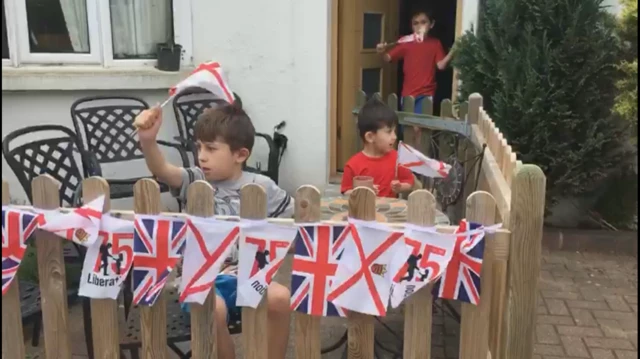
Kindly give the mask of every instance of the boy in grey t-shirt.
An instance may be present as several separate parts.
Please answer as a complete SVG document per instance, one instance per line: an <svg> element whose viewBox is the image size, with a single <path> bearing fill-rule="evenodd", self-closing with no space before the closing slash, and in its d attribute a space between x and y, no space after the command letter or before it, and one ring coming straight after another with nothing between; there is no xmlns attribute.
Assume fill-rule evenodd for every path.
<svg viewBox="0 0 640 359"><path fill-rule="evenodd" d="M237 105L228 105L211 110L206 110L198 119L194 128L194 134L197 141L199 167L189 168L181 168L166 162L155 140L162 121L162 113L159 107L143 111L135 120L141 147L149 170L161 181L170 186L176 194L185 199L188 186L196 180L206 180L214 187L215 213L222 215L238 215L240 208L240 190L243 185L253 182L264 187L267 197L267 209L269 217L289 217L293 215L294 199L280 188L267 176L242 171L243 165L251 153L254 143L255 129L246 113ZM267 302L269 310L268 322L269 358L281 358L285 357L288 340L290 311L289 307L290 295L289 289L273 281L267 292ZM234 346L226 324L230 315L236 317L240 314L240 309L235 305L237 283L236 276L229 273L228 269L215 279L216 299L216 321L218 337L218 354L220 358L235 358ZM234 251L232 260L236 260L238 251Z"/></svg>

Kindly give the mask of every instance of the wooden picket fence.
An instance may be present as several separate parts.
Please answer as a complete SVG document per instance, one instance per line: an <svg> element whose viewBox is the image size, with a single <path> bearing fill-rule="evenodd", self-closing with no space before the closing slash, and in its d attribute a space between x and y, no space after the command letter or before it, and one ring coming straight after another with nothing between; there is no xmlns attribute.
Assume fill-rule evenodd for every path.
<svg viewBox="0 0 640 359"><path fill-rule="evenodd" d="M545 177L537 166L520 164L491 120L482 109L482 98L472 94L469 103L468 119L472 126L474 142L489 144L483 160L478 191L469 190L466 200L465 215L468 220L487 225L503 222L503 229L488 235L481 277L482 291L479 306L462 303L460 347L460 358L469 359L502 358L532 359L544 200ZM71 338L63 252L63 239L38 229L35 235L37 252L44 334L44 350L46 358L71 358ZM403 358L425 359L431 357L432 299L430 284L406 300L405 310ZM91 309L95 358L120 358L120 334L117 301L108 299L91 299ZM166 302L163 294L153 307L141 307L141 358L167 359ZM25 358L25 349L20 309L18 281L16 279L2 299L2 358ZM211 294L203 305L192 304L191 327L191 345L194 358L216 358L215 301ZM243 350L245 359L264 358L268 348L266 307L264 300L257 309L243 308L242 321ZM374 317L357 313L348 313L348 358L374 358ZM294 312L293 317L295 329L292 333L296 357L301 359L320 358L320 318ZM134 211L111 211L109 200L105 201L105 212L118 213L124 218L133 218L133 214L160 214L161 208L159 185L152 180L142 179L134 186ZM320 192L313 186L301 186L296 193L295 219L271 219L277 223L312 222L320 220ZM432 194L424 189L409 195L407 223L429 226L435 222L436 202ZM188 193L186 213L208 218L214 214L213 190L207 182L201 181L191 184ZM265 189L251 183L242 188L240 218L258 220L267 217ZM42 175L32 180L33 206L40 209L56 209L59 205L59 184L50 176ZM349 202L349 217L365 220L375 220L375 194L367 188L358 188L351 195ZM83 180L84 203L103 195L109 198L109 187L104 179L95 177ZM9 203L9 187L3 180L2 197L4 206ZM457 226L437 227L444 233L452 233ZM168 213L175 216L185 216L179 213ZM475 188L473 184L468 184L467 189Z"/></svg>

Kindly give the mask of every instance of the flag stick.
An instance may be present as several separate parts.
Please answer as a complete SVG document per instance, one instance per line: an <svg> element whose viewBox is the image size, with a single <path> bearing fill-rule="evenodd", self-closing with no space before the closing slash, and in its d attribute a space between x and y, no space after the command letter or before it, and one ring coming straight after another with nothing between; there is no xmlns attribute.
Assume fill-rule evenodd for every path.
<svg viewBox="0 0 640 359"><path fill-rule="evenodd" d="M169 103L175 96L173 95L171 96L169 96L160 106L161 109ZM129 136L132 138L138 133L138 129L136 128L132 134Z"/></svg>

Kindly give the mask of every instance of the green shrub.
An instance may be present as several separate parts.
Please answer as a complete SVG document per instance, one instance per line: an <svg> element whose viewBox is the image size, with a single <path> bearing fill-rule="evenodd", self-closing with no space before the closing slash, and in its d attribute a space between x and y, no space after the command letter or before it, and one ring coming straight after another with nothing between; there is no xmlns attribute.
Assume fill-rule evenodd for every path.
<svg viewBox="0 0 640 359"><path fill-rule="evenodd" d="M611 173L616 171L627 156L622 144L626 143L626 129L623 122L612 118L611 113L615 97L619 42L615 32L615 21L602 7L602 0L488 0L482 16L482 30L477 36L469 31L461 38L454 64L459 70L463 97L477 91L483 95L485 108L508 139L522 161L540 166L547 176L547 208L559 197L587 194L597 188Z"/></svg>

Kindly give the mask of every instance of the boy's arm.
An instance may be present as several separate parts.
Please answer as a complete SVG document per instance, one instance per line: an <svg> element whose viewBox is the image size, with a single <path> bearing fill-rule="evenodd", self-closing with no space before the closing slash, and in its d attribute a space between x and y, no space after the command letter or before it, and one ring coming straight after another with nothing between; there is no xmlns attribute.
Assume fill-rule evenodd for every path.
<svg viewBox="0 0 640 359"><path fill-rule="evenodd" d="M341 188L340 190L341 194L346 195L344 196L349 196L353 189L353 181L354 173L352 168L347 164L348 165L345 165L342 177L341 184Z"/></svg>
<svg viewBox="0 0 640 359"><path fill-rule="evenodd" d="M403 166L398 166L398 179L400 183L400 187L398 191L400 193L408 192L413 188L415 180L415 176L413 174L410 170Z"/></svg>
<svg viewBox="0 0 640 359"><path fill-rule="evenodd" d="M156 141L157 135L162 122L162 109L158 107L142 111L135 119L134 124L138 130L138 135L141 149L144 155L146 164L150 171L157 179L173 188L179 188L182 184L182 172L180 168L169 163L165 159Z"/></svg>
<svg viewBox="0 0 640 359"><path fill-rule="evenodd" d="M400 60L404 55L404 51L405 47L404 44L396 44L391 50L387 52L386 49L388 45L387 43L381 43L376 46L376 50L382 57L385 62L391 62Z"/></svg>
<svg viewBox="0 0 640 359"><path fill-rule="evenodd" d="M279 187L274 181L267 177L265 177L265 183L260 183L265 188L267 196L267 216L270 218L274 218L278 217L283 218L293 218L295 206L295 201L293 197L289 195L286 191Z"/></svg>
<svg viewBox="0 0 640 359"><path fill-rule="evenodd" d="M454 43L454 44L447 55L437 62L437 66L439 70L442 70L447 69L446 68L453 57L455 53L456 47L456 43ZM444 54L444 49L443 51L442 47L440 43L440 48L443 54Z"/></svg>

